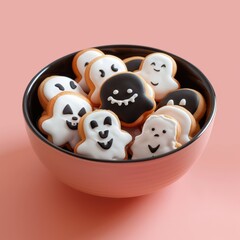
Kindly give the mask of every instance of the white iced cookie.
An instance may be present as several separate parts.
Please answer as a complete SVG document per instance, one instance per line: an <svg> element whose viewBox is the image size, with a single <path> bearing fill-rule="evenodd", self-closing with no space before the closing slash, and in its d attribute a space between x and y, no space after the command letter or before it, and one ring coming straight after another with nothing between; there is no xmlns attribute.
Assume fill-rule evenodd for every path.
<svg viewBox="0 0 240 240"><path fill-rule="evenodd" d="M119 58L115 56L111 55L105 55L97 58L92 61L87 67L85 73L85 78L88 85L90 89L89 97L94 106L99 106L100 104L100 89L103 83L109 78L117 73L123 72L127 71L127 68L124 62Z"/></svg>
<svg viewBox="0 0 240 240"><path fill-rule="evenodd" d="M180 127L177 121L170 117L163 115L151 115L146 121L143 126L142 133L136 137L134 142L131 148L132 155L132 159L137 159L153 157L161 155L169 152L181 146L178 142L179 132L180 134Z"/></svg>
<svg viewBox="0 0 240 240"><path fill-rule="evenodd" d="M155 101L159 101L164 97L170 92L175 90L179 88L180 86L179 82L174 78L175 75L177 70L177 66L175 60L167 54L157 52L147 55L145 58L142 62L138 71L135 72L143 77L147 83L151 85L155 93Z"/></svg>
<svg viewBox="0 0 240 240"><path fill-rule="evenodd" d="M98 49L94 48L89 48L91 49L86 49L79 52L74 56L72 63L72 68L77 78L76 79L76 80L85 92L87 93L89 92L89 88L85 80L85 70L87 66L91 61L100 56L104 55L104 53Z"/></svg>
<svg viewBox="0 0 240 240"><path fill-rule="evenodd" d="M160 115L158 114L164 114L172 117L178 121L181 127L181 133L179 138L179 142L182 144L184 144L190 141L196 130L197 126L196 120L195 119L190 112L183 107L174 105L169 105L159 108L154 114Z"/></svg>
<svg viewBox="0 0 240 240"><path fill-rule="evenodd" d="M96 159L113 160L122 160L127 158L126 146L131 142L132 138L130 134L125 131L121 130L120 122L116 115L112 112L107 110L97 110L85 115L81 120L79 126L79 133L82 140L75 146L74 152L82 156Z"/></svg>
<svg viewBox="0 0 240 240"><path fill-rule="evenodd" d="M82 89L77 82L70 78L65 76L54 75L44 79L44 80L40 85L38 89L38 95L39 101L43 108L45 109L48 103L53 97L62 92L67 91L78 93L80 93L84 95L86 95Z"/></svg>
<svg viewBox="0 0 240 240"><path fill-rule="evenodd" d="M72 149L80 139L77 130L79 121L83 115L87 113L92 111L92 107L88 99L80 94L69 92L63 92L52 98L47 106L46 112L44 114L39 120L38 124L39 128L43 133L47 135L49 140L54 144L58 146L70 145Z"/></svg>

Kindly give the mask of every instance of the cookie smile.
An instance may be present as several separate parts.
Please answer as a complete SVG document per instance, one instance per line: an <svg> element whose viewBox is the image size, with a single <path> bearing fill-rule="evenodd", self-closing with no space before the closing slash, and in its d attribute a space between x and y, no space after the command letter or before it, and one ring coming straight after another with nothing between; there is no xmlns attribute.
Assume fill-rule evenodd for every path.
<svg viewBox="0 0 240 240"><path fill-rule="evenodd" d="M113 141L113 139L109 140L107 143L101 142L97 142L102 149L107 150L111 148Z"/></svg>
<svg viewBox="0 0 240 240"><path fill-rule="evenodd" d="M150 146L152 145L148 145L148 147L151 153L154 153L159 149L160 145L160 144L155 147Z"/></svg>
<svg viewBox="0 0 240 240"><path fill-rule="evenodd" d="M73 130L77 130L78 128L78 122L73 122L73 123L69 121L66 120L66 123L69 129Z"/></svg>
<svg viewBox="0 0 240 240"><path fill-rule="evenodd" d="M160 83L155 83L151 82L151 84L154 86L156 86Z"/></svg>
<svg viewBox="0 0 240 240"><path fill-rule="evenodd" d="M160 69L157 69L153 68L154 71L159 72L160 72Z"/></svg>
<svg viewBox="0 0 240 240"><path fill-rule="evenodd" d="M122 100L118 100L114 98L111 96L109 96L107 100L111 102L111 104L115 104L115 103L119 105L120 107L123 103L126 107L130 102L134 103L136 98L138 97L138 94L136 93L134 94L130 97L130 98Z"/></svg>

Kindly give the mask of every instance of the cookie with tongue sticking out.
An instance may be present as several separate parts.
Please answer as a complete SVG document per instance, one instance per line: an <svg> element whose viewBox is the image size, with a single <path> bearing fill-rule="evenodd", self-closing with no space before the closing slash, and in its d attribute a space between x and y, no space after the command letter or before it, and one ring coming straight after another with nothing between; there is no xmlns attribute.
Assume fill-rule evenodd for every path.
<svg viewBox="0 0 240 240"><path fill-rule="evenodd" d="M156 106L152 92L150 92L150 88L144 80L139 76L134 73L128 72L122 72L111 77L106 80L103 84L100 90L100 103L101 101L100 109L107 109L113 111L119 118L123 126L130 127L139 125L144 122L147 116L153 112Z"/></svg>

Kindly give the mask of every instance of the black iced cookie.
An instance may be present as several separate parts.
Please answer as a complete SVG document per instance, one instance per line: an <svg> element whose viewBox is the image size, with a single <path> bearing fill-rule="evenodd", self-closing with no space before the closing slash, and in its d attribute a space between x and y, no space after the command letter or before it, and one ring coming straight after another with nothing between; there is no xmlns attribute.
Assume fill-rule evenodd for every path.
<svg viewBox="0 0 240 240"><path fill-rule="evenodd" d="M141 64L144 59L144 57L138 56L132 56L134 57L130 57L123 60L124 62L127 67L128 71L135 72L133 71L139 70L139 68Z"/></svg>
<svg viewBox="0 0 240 240"><path fill-rule="evenodd" d="M100 92L101 106L100 108L105 109L111 110L117 115L124 126L135 126L142 123L149 114L154 111L155 107L155 102L148 94L146 86L144 80L139 76L130 72L126 72L117 74L105 81L101 88Z"/></svg>
<svg viewBox="0 0 240 240"><path fill-rule="evenodd" d="M196 120L200 120L204 114L206 110L206 106L205 101L202 95L198 91L188 88L184 88L176 90L170 93L164 98L160 101L157 107L158 108L159 108L166 105L178 105L183 107L193 114Z"/></svg>

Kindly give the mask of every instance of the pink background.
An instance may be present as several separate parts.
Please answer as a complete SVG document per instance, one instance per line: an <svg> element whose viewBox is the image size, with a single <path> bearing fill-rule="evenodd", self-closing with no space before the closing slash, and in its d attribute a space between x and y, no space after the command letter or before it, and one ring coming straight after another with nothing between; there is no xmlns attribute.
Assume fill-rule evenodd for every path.
<svg viewBox="0 0 240 240"><path fill-rule="evenodd" d="M65 1L62 6L59 1L49 1L33 2L24 0L14 2L8 1L0 8L1 42L1 119L0 129L1 133L0 144L0 239L14 240L63 239L131 240L160 239L217 239L240 239L240 159L239 155L240 143L239 139L240 127L239 120L240 116L238 102L240 82L239 75L240 36L239 31L239 7L236 0L220 1L179 1L175 3L168 1L147 1L143 4L132 1L70 1ZM43 67L57 58L78 50L94 46L119 43L145 45L162 49L180 56L191 62L204 72L215 88L217 95L218 109L215 124L210 141L204 154L188 173L178 181L165 189L144 197L128 199L108 199L91 196L73 190L57 181L38 160L31 147L26 134L21 106L23 92L30 79Z"/></svg>

